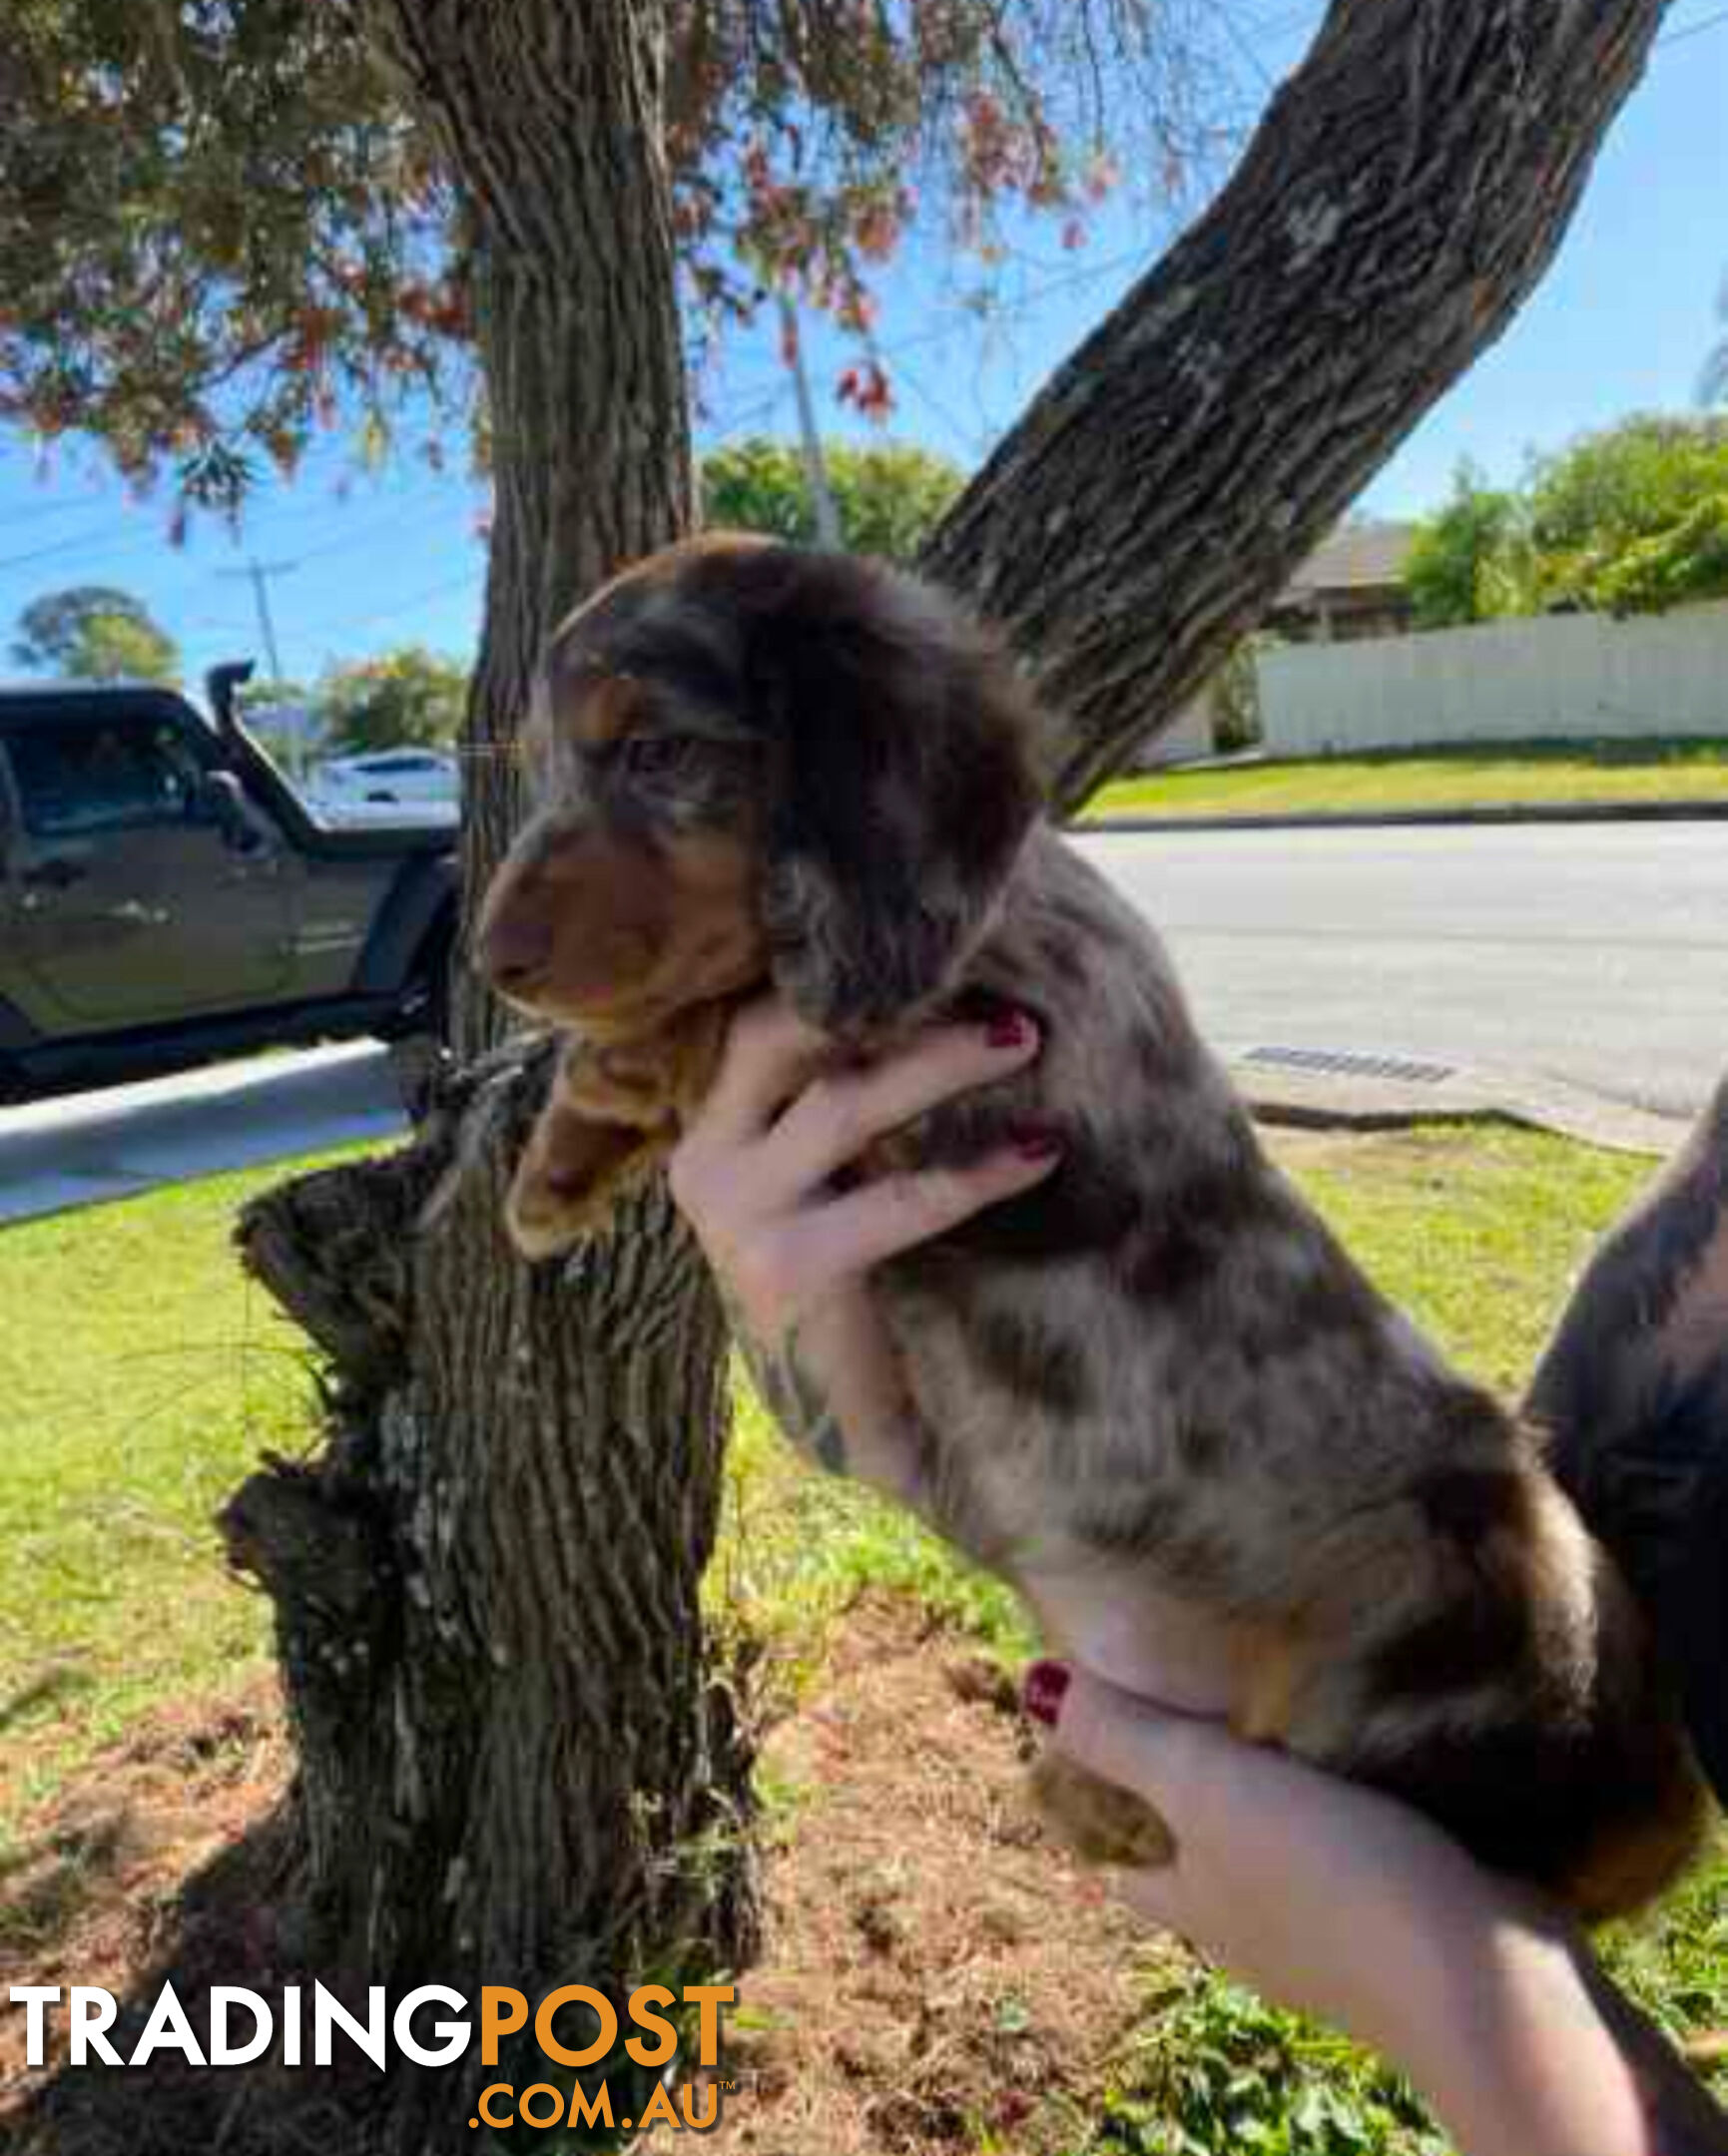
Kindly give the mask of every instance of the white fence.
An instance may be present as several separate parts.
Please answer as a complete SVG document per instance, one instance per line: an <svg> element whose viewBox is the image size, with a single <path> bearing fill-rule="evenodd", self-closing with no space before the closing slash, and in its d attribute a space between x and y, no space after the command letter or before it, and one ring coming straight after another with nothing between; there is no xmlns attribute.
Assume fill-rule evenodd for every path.
<svg viewBox="0 0 1728 2156"><path fill-rule="evenodd" d="M1598 616L1556 616L1363 642L1272 647L1259 659L1259 693L1265 751L1271 756L1302 756L1421 745L1558 739L1694 736L1728 738L1728 602L1620 621Z"/></svg>

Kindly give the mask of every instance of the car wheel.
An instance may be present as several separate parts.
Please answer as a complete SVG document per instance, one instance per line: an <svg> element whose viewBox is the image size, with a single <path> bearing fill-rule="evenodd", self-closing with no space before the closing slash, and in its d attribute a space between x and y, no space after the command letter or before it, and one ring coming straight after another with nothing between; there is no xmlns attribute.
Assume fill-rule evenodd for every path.
<svg viewBox="0 0 1728 2156"><path fill-rule="evenodd" d="M423 989L411 1016L403 1019L384 1036L389 1044L392 1075L403 1106L412 1121L419 1124L435 1103L440 1078L454 1065L449 1045L453 940L447 931L431 939L425 957L414 976Z"/></svg>

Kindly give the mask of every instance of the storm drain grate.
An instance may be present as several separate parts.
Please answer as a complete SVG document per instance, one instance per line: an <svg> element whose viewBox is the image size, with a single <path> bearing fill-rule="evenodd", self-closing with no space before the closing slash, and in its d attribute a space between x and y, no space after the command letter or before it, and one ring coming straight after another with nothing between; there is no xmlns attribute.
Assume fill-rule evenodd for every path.
<svg viewBox="0 0 1728 2156"><path fill-rule="evenodd" d="M1352 1052L1263 1045L1248 1052L1241 1060L1250 1063L1279 1066L1318 1073L1395 1080L1427 1084L1438 1083L1454 1075L1453 1067L1420 1060Z"/></svg>

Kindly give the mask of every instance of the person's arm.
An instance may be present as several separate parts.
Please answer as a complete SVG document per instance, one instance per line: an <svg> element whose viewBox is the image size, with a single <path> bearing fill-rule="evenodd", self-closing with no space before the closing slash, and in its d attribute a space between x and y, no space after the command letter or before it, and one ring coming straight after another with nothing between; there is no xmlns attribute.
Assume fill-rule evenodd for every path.
<svg viewBox="0 0 1728 2156"><path fill-rule="evenodd" d="M1728 1081L1724 1081L1689 1137L1634 1207L1603 1241L1580 1280L1533 1378L1527 1404L1558 1428L1568 1464L1619 1444L1659 1404L1662 1391L1728 1361Z"/></svg>
<svg viewBox="0 0 1728 2156"><path fill-rule="evenodd" d="M1467 2156L1725 2156L1728 2123L1657 2034L1608 1985L1580 1936L1532 1894L1481 1870L1459 1847L1411 1810L1233 1735L1221 1725L1156 1710L1087 1676L1044 1664L1031 1673L1027 1700L1064 1750L1098 1773L1153 1800L1175 1835L1176 1859L1164 1870L1119 1875L1123 1896L1150 1919L1177 1932L1269 1995L1335 2023L1406 2071Z"/></svg>
<svg viewBox="0 0 1728 2156"><path fill-rule="evenodd" d="M920 1493L921 1437L867 1283L871 1267L1038 1183L1055 1166L1056 1154L1032 1139L963 1168L889 1174L842 1188L835 1180L872 1143L957 1093L1009 1077L1036 1057L1039 1037L1028 1019L933 1027L890 1059L869 1065L842 1062L834 1045L775 998L763 998L735 1019L716 1085L671 1158L670 1185L719 1281L742 1352L768 1404L795 1445L827 1469L872 1482L915 1507Z"/></svg>
<svg viewBox="0 0 1728 2156"><path fill-rule="evenodd" d="M1553 1468L1588 1524L1620 1561L1655 1622L1670 1663L1682 1684L1689 1727L1718 1793L1728 1799L1728 1686L1721 1668L1721 1640L1728 1635L1728 1570L1720 1556L1728 1531L1728 1080L1724 1082L1687 1142L1640 1202L1602 1243L1580 1281L1536 1372L1525 1407L1549 1433Z"/></svg>

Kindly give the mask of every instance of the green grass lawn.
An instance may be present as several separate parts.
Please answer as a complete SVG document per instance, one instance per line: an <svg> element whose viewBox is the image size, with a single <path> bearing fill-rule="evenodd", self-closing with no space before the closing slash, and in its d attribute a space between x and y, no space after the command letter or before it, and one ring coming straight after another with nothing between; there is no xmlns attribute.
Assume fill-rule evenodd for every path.
<svg viewBox="0 0 1728 2156"><path fill-rule="evenodd" d="M1728 739L1720 741L1606 741L1584 744L1516 744L1468 750L1435 749L1250 764L1214 770L1180 771L1116 782L1099 792L1081 812L1084 818L1126 814L1184 817L1447 808L1460 807L1667 800L1728 802Z"/></svg>
<svg viewBox="0 0 1728 2156"><path fill-rule="evenodd" d="M266 1666L267 1607L226 1575L209 1516L265 1446L291 1452L312 1440L312 1380L293 1334L243 1281L227 1241L237 1203L291 1171L280 1166L0 1231L0 1870L8 1818L157 1703L223 1693ZM1281 1141L1295 1172L1385 1289L1473 1373L1504 1391L1519 1386L1593 1239L1624 1206L1648 1172L1641 1163L1522 1130L1444 1128L1351 1141L1297 1133ZM1299 2156L1421 2156L1440 2146L1396 2082L1331 2037L1200 1971L1174 1988L1166 1970L1087 2156L1191 2156L1244 2147ZM803 1468L746 1399L732 1456L725 1528L708 1584L712 1615L766 1640L782 1682L795 1689L820 1668L825 1638L862 1586L897 1588L968 1629L988 1651L1016 1664L1031 1644L1012 1599L883 1502ZM1728 1865L1714 1865L1614 1949L1617 1969L1677 2031L1728 2024Z"/></svg>
<svg viewBox="0 0 1728 2156"><path fill-rule="evenodd" d="M0 1849L9 1816L158 1700L215 1691L264 1666L269 1632L266 1604L226 1574L210 1517L266 1446L291 1452L310 1441L312 1384L300 1339L243 1277L228 1243L238 1204L292 1171L283 1166L198 1182L131 1201L15 1225L0 1232Z"/></svg>

